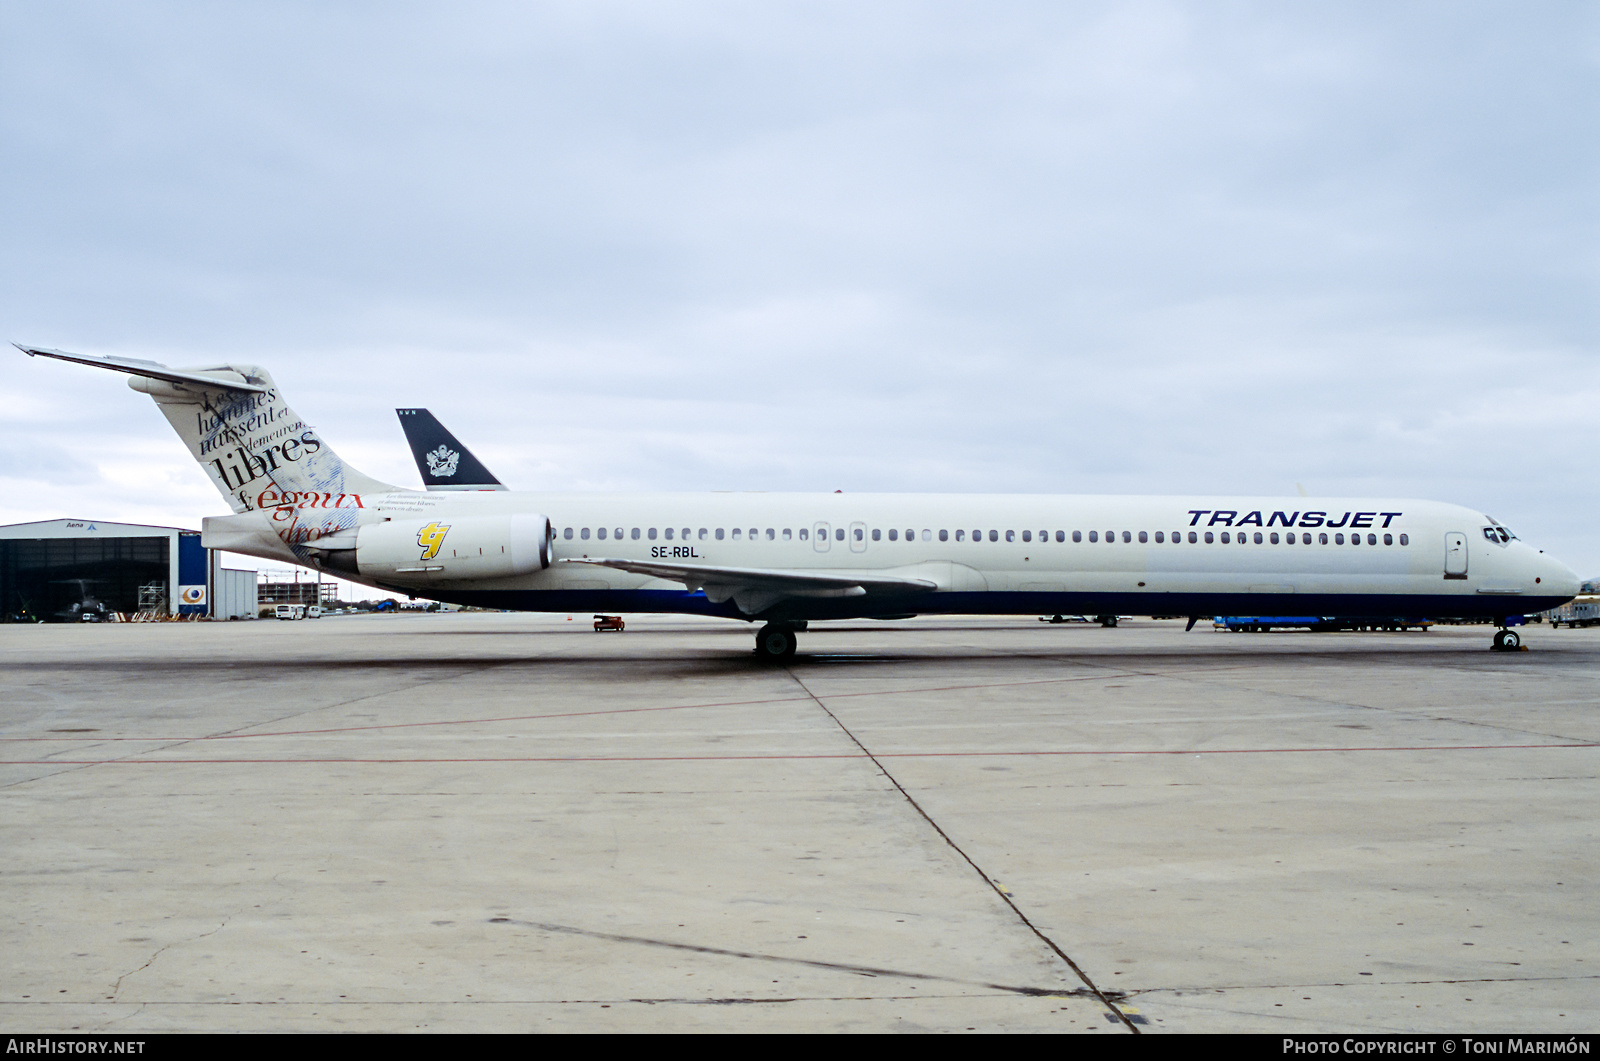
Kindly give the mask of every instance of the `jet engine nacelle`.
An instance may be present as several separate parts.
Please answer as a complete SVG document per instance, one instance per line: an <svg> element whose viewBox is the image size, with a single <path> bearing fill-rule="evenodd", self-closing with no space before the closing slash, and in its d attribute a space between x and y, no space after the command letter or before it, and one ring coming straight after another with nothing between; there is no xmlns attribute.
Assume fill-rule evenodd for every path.
<svg viewBox="0 0 1600 1061"><path fill-rule="evenodd" d="M490 579L529 574L550 566L552 538L549 518L534 514L508 515L474 515L436 518L404 517L360 526L356 541L356 562L360 575L376 578L393 577L403 581L445 581Z"/></svg>

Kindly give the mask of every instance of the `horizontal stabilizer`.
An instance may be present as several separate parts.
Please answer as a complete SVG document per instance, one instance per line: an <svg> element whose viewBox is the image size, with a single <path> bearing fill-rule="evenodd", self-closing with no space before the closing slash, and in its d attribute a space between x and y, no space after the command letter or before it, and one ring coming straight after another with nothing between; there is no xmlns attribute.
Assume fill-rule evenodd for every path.
<svg viewBox="0 0 1600 1061"><path fill-rule="evenodd" d="M230 379L198 372L175 370L156 362L146 360L105 355L99 356L75 354L47 348L36 348L14 343L17 348L30 356L41 356L121 372L135 376L158 380L177 385L198 385L207 389L249 393L264 393L269 389L266 385L250 382L242 378Z"/></svg>
<svg viewBox="0 0 1600 1061"><path fill-rule="evenodd" d="M739 610L748 615L761 614L783 599L792 598L846 597L885 593L896 594L930 592L939 588L934 581L870 573L830 574L796 571L689 565L607 558L569 558L558 562L596 565L683 583L689 591L703 590L709 602L721 603L732 598Z"/></svg>
<svg viewBox="0 0 1600 1061"><path fill-rule="evenodd" d="M366 476L347 464L285 402L269 373L258 365L225 363L175 369L154 361L126 357L85 355L15 344L23 353L127 374L129 387L150 397L237 515L270 508L276 515L265 528L278 544L262 541L260 520L241 520L239 526L218 527L217 533L239 536L254 547L237 551L278 559L283 549L303 562L308 555L300 545L304 532L315 530L319 538L356 524L359 513L371 505L369 498L395 493L395 487ZM302 525L301 508L308 510Z"/></svg>
<svg viewBox="0 0 1600 1061"><path fill-rule="evenodd" d="M506 490L505 486L425 408L396 409L426 490Z"/></svg>

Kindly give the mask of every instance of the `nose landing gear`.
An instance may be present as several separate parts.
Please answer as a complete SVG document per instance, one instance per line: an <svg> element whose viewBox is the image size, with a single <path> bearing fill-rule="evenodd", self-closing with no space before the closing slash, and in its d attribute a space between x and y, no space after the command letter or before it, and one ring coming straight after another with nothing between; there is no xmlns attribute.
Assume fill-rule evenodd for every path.
<svg viewBox="0 0 1600 1061"><path fill-rule="evenodd" d="M1520 637L1518 633L1509 629L1500 629L1493 637L1492 649L1498 651L1521 651Z"/></svg>

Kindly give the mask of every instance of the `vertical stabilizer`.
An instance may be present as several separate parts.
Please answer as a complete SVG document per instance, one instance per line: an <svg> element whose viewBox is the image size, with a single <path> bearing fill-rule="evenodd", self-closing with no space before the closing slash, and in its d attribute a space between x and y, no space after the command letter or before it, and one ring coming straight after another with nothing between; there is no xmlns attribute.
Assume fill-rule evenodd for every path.
<svg viewBox="0 0 1600 1061"><path fill-rule="evenodd" d="M427 490L506 490L505 486L426 409L396 409L398 417Z"/></svg>

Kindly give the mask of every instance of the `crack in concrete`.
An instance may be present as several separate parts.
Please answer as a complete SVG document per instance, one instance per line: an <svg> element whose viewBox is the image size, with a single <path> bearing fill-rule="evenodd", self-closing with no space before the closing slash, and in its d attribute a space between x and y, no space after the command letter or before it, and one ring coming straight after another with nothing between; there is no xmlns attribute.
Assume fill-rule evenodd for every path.
<svg viewBox="0 0 1600 1061"><path fill-rule="evenodd" d="M118 1002L116 997L124 980L148 968L167 950L184 943L190 943L206 938L219 932L228 924L230 919L226 918L215 928L186 939L176 940L160 947L140 966L118 977L114 983L111 994L107 996L107 1001Z"/></svg>
<svg viewBox="0 0 1600 1061"><path fill-rule="evenodd" d="M920 972L738 950L585 929L579 927L501 917L488 919L490 924L505 924L547 932L574 935L614 942L653 946L695 953L789 964L872 977L880 976L922 981L958 984L1031 997L1088 998L1104 998L1092 989L1070 989L1002 984ZM878 997L874 996L841 996L846 997Z"/></svg>
<svg viewBox="0 0 1600 1061"><path fill-rule="evenodd" d="M822 701L790 667L786 671L793 680L882 773L916 812L972 869L1021 922L1077 975L1087 990L1105 1006L1106 1010L1132 1034L1140 1034L1138 1028L1107 994L1097 987L1082 968L1059 946L1030 920L1008 893L967 854L888 770L884 765Z"/></svg>

